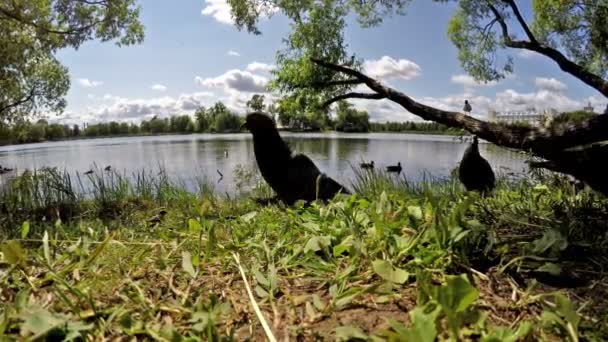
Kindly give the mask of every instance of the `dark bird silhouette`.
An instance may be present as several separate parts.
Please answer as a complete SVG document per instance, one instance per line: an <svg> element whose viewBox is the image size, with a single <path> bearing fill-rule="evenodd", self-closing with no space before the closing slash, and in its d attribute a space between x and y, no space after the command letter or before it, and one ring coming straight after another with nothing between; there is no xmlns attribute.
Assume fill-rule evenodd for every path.
<svg viewBox="0 0 608 342"><path fill-rule="evenodd" d="M364 163L366 162L360 163L360 167L363 169L373 169L374 167L374 161L369 162L371 163Z"/></svg>
<svg viewBox="0 0 608 342"><path fill-rule="evenodd" d="M84 172L84 175L88 175L93 173L95 171L91 170L87 170L89 171Z"/></svg>
<svg viewBox="0 0 608 342"><path fill-rule="evenodd" d="M386 169L387 172L391 172L400 173L402 171L402 167L400 162L396 165L387 166Z"/></svg>
<svg viewBox="0 0 608 342"><path fill-rule="evenodd" d="M463 111L464 111L468 113L470 113L472 110L472 108L468 101L469 100L465 100L465 105L464 103Z"/></svg>
<svg viewBox="0 0 608 342"><path fill-rule="evenodd" d="M104 170L107 171L111 171L111 165L109 165L105 167Z"/></svg>
<svg viewBox="0 0 608 342"><path fill-rule="evenodd" d="M294 154L288 144L281 138L274 122L270 116L262 112L253 112L248 114L243 126L253 134L254 152L259 169L264 179L276 193L276 197L269 201L280 200L289 206L299 200L309 202L319 199L326 201L332 198L339 192L350 194L349 190L331 178L320 172L311 159L302 153Z"/></svg>
<svg viewBox="0 0 608 342"><path fill-rule="evenodd" d="M467 190L468 191L477 191L484 193L493 190L495 183L495 177L491 167L487 160L480 155L478 147L478 139L475 135L472 143L464 152L459 168L459 178Z"/></svg>
<svg viewBox="0 0 608 342"><path fill-rule="evenodd" d="M164 210L160 210L158 214L148 219L147 222L148 226L153 226L157 224L160 224L167 213L167 211L163 209Z"/></svg>

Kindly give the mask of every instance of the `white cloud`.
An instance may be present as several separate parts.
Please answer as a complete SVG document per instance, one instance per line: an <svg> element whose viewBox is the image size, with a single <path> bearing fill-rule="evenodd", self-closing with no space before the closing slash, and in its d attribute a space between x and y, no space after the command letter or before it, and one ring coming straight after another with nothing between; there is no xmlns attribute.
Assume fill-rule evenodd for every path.
<svg viewBox="0 0 608 342"><path fill-rule="evenodd" d="M556 92L561 92L566 90L567 86L563 83L553 78L536 77L535 80L535 84L539 89Z"/></svg>
<svg viewBox="0 0 608 342"><path fill-rule="evenodd" d="M154 116L165 117L172 115L184 113L190 113L200 106L209 106L219 99L210 92L196 92L198 93L184 94L177 97L171 97L167 96L143 99L132 99L115 96L108 94L104 95L104 102L102 104L88 107L86 111L81 111L76 115L72 113L66 113L57 119L64 123L77 124L84 122L92 123L113 121L126 122L138 122L144 119L149 119Z"/></svg>
<svg viewBox="0 0 608 342"><path fill-rule="evenodd" d="M211 16L217 21L221 23L230 25L235 24L231 14L230 7L225 0L205 0L205 6L200 13L205 16ZM256 8L256 12L260 14L260 19L266 18L277 12L278 8L272 5L265 2L259 2Z"/></svg>
<svg viewBox="0 0 608 342"><path fill-rule="evenodd" d="M275 69L277 67L274 65L268 64L255 61L253 62L248 64L246 68L246 70L253 72L269 72Z"/></svg>
<svg viewBox="0 0 608 342"><path fill-rule="evenodd" d="M268 79L262 76L256 75L248 71L244 71L236 69L232 69L217 77L209 78L195 77L195 82L199 85L206 87L218 88L222 88L227 92L240 92L259 93L266 92L266 87L268 83Z"/></svg>
<svg viewBox="0 0 608 342"><path fill-rule="evenodd" d="M459 74L461 75L452 75L450 80L454 83L460 84L464 86L465 88L486 87L491 87L495 86L498 82L497 81L481 82L475 80L472 76L463 74Z"/></svg>
<svg viewBox="0 0 608 342"><path fill-rule="evenodd" d="M78 84L82 86L82 87L91 88L103 85L103 82L90 80L86 78L78 78L77 80Z"/></svg>
<svg viewBox="0 0 608 342"><path fill-rule="evenodd" d="M232 56L236 56L236 57L240 56L240 53L237 52L232 50L229 50L227 53L227 55Z"/></svg>
<svg viewBox="0 0 608 342"><path fill-rule="evenodd" d="M410 80L420 75L421 69L416 63L405 59L396 60L388 56L384 56L377 60L368 60L363 63L364 72L371 77L382 79L401 78L401 79Z"/></svg>
<svg viewBox="0 0 608 342"><path fill-rule="evenodd" d="M153 90L154 90L158 91L163 92L167 90L167 87L161 84L155 84L149 87Z"/></svg>
<svg viewBox="0 0 608 342"><path fill-rule="evenodd" d="M218 22L226 24L233 24L234 22L232 18L230 10L230 6L227 4L226 0L205 0L206 5L202 10L201 14L207 16L213 16Z"/></svg>

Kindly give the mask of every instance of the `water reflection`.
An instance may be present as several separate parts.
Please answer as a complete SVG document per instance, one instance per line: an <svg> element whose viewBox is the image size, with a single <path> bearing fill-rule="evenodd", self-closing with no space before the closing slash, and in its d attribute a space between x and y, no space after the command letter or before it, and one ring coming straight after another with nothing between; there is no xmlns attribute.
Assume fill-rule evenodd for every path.
<svg viewBox="0 0 608 342"><path fill-rule="evenodd" d="M256 167L251 134L197 135L182 136L112 138L57 142L0 147L0 165L17 168L19 170L40 168L45 166L62 168L72 173L88 171L95 163L100 169L111 164L113 169L128 174L139 170L165 168L169 176L183 181L190 186L195 185L195 179L205 177L214 183L218 192L233 192L235 183L233 171L239 165L249 168ZM349 184L354 175L351 166L356 166L362 161L374 161L378 169L401 162L405 174L414 180L420 179L425 172L437 177L446 177L459 162L468 143L461 143L453 137L445 136L382 133L364 134L341 134L337 133L299 134L283 133L284 137L296 151L307 154L321 170L344 184ZM481 154L490 161L496 173L511 171L520 172L526 169L523 155L489 144L480 144ZM218 170L225 177L218 183L220 177Z"/></svg>

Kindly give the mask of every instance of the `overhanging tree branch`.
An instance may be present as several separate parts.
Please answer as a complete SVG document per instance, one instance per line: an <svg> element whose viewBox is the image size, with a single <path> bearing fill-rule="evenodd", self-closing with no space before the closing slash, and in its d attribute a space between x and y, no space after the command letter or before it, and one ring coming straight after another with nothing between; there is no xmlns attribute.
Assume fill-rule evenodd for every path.
<svg viewBox="0 0 608 342"><path fill-rule="evenodd" d="M538 44L538 42L525 21L525 20L519 10L519 9L514 0L504 0L510 7L514 13L519 23L522 27L527 36L531 43Z"/></svg>
<svg viewBox="0 0 608 342"><path fill-rule="evenodd" d="M24 97L13 103L11 103L0 106L0 118L1 118L4 112L12 108L19 106L28 102L32 100L36 95L35 87L32 87L32 88L28 95Z"/></svg>
<svg viewBox="0 0 608 342"><path fill-rule="evenodd" d="M297 88L325 88L335 86L352 85L356 85L364 83L361 80L357 79L348 79L346 80L342 80L323 82L312 82L312 83L297 85L293 87Z"/></svg>
<svg viewBox="0 0 608 342"><path fill-rule="evenodd" d="M350 92L332 98L329 100L324 102L322 106L325 108L332 104L332 103L351 98L364 99L370 99L377 100L386 98L386 96L378 93L364 93Z"/></svg>
<svg viewBox="0 0 608 342"><path fill-rule="evenodd" d="M377 99L386 98L400 105L407 110L425 120L433 121L451 127L463 129L497 145L505 147L531 151L539 156L550 159L561 153L562 150L570 147L587 144L608 139L608 116L599 116L578 124L566 124L550 129L545 129L534 127L510 126L499 123L483 121L459 112L447 111L432 107L418 102L407 95L392 88L385 86L376 80L358 71L346 66L331 63L313 58L313 62L326 68L343 73L360 80L377 94L364 94L366 98ZM327 102L333 102L347 98L354 98L353 93L347 93L336 99L332 99Z"/></svg>
<svg viewBox="0 0 608 342"><path fill-rule="evenodd" d="M601 77L588 71L582 66L572 61L559 51L546 45L540 43L536 40L515 4L512 0L503 0L508 3L514 12L520 23L526 32L530 41L522 40L513 40L509 35L508 27L503 17L496 7L488 3L488 7L498 21L502 32L503 41L506 46L512 48L530 50L546 56L558 64L560 69L572 75L598 91L606 97L608 97L608 82Z"/></svg>

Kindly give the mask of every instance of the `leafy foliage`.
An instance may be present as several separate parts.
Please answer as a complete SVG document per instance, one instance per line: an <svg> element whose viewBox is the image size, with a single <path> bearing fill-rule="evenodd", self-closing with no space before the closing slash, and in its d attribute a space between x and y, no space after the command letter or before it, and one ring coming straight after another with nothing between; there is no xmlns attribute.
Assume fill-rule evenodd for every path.
<svg viewBox="0 0 608 342"><path fill-rule="evenodd" d="M128 45L140 43L144 38L143 27L139 21L139 8L135 4L135 0L99 1L35 1L11 1L0 3L0 45L2 49L0 57L0 121L11 120L43 111L60 112L65 108L66 103L64 97L70 85L67 69L56 60L55 53L60 49L68 47L78 48L84 42L93 39L104 41L117 40L117 45Z"/></svg>

